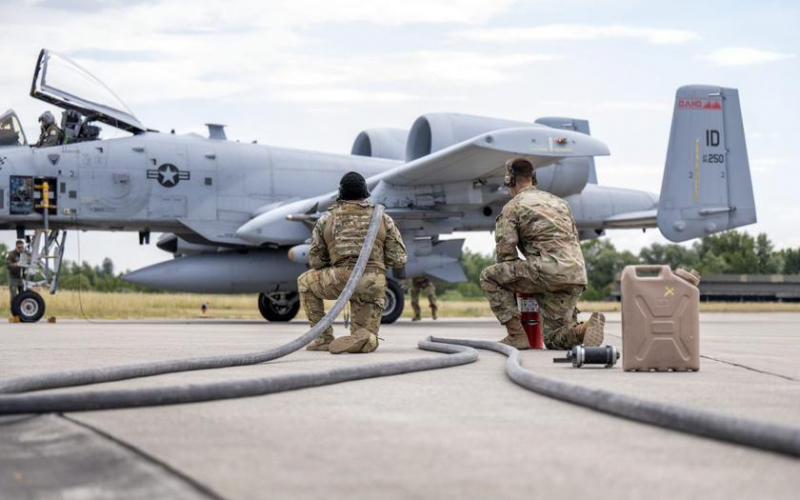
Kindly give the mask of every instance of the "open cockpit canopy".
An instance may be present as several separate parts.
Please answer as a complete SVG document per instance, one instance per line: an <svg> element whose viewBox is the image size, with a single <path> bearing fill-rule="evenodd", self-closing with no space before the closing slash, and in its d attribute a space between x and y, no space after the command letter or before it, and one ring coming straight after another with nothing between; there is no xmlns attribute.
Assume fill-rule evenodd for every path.
<svg viewBox="0 0 800 500"><path fill-rule="evenodd" d="M31 96L64 109L74 110L89 118L135 134L144 133L146 129L119 97L97 78L66 57L42 48L37 62L31 89Z"/></svg>

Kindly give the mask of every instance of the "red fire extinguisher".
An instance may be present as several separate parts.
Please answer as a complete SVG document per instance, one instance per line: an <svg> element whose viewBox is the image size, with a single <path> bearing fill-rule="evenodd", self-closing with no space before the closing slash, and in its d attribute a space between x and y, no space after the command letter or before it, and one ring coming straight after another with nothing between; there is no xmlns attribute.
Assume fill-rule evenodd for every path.
<svg viewBox="0 0 800 500"><path fill-rule="evenodd" d="M541 320L541 316L538 305L533 294L525 293L518 293L517 296L520 313L520 318L523 328L527 335L531 349L544 349Z"/></svg>

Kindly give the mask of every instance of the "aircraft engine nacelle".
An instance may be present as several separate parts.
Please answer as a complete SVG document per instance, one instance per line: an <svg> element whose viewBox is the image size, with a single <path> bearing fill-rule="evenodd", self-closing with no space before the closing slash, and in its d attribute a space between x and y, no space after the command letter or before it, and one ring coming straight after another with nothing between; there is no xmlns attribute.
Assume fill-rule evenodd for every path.
<svg viewBox="0 0 800 500"><path fill-rule="evenodd" d="M406 161L411 161L482 134L501 129L528 127L570 128L580 132L588 133L588 122L570 119L540 119L537 123L515 121L452 113L434 113L421 116L414 123L410 131L406 145ZM558 163L538 170L537 175L541 188L559 196L567 196L580 193L591 177L594 171L594 163L592 158L566 158ZM562 122L566 123L581 122L580 125L585 124L585 131L580 127L563 127Z"/></svg>
<svg viewBox="0 0 800 500"><path fill-rule="evenodd" d="M541 169L536 173L541 188L562 197L580 193L587 183L597 184L597 176L595 168L595 161L593 157L585 158L568 158L555 165ZM543 117L537 119L536 123L553 128L568 130L590 135L590 128L588 120L575 118L561 117Z"/></svg>
<svg viewBox="0 0 800 500"><path fill-rule="evenodd" d="M555 164L538 169L536 173L539 188L561 197L569 196L580 193L584 188L589 180L594 168L593 158L565 158Z"/></svg>
<svg viewBox="0 0 800 500"><path fill-rule="evenodd" d="M403 161L406 153L406 142L408 135L408 131L402 129L386 128L377 128L363 131L359 133L354 142L350 153L354 155Z"/></svg>
<svg viewBox="0 0 800 500"><path fill-rule="evenodd" d="M501 129L540 126L530 122L522 122L469 115L454 113L431 113L419 117L414 123L408 135L405 157L406 161L412 161L453 145L485 133Z"/></svg>

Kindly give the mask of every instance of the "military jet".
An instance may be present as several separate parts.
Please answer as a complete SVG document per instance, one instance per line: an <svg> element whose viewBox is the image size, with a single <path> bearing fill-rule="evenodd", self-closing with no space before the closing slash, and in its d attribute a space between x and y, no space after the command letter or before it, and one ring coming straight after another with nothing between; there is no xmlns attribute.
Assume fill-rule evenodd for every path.
<svg viewBox="0 0 800 500"><path fill-rule="evenodd" d="M588 120L548 116L531 122L447 113L421 115L408 131L381 127L364 130L355 138L350 156L228 141L223 126L208 124L208 137L163 133L147 128L107 86L68 58L44 49L36 62L30 95L62 109L63 143L49 147L31 147L13 110L0 115L0 229L14 230L28 241L25 288L12 306L23 321L36 321L44 315L45 303L33 287L44 287L55 294L68 230L138 231L140 244L149 243L151 232L163 233L156 245L176 258L126 274L126 280L160 289L208 293L258 293L259 312L269 321L290 321L300 310L295 278L307 269L309 236L315 220L336 201L338 180L346 171L357 170L367 178L373 202L383 204L400 227L410 255L405 277L426 276L452 282L466 279L458 261L463 241L439 238L454 231L490 231L509 195L502 182L504 161L523 155L535 164L540 188L566 199L572 208L582 239L597 238L608 229L657 227L671 241L682 241L756 222L756 214L737 89L694 85L678 88L660 197L648 192L598 185L594 157L610 154L607 145L590 135ZM405 307L397 276L390 273L383 321L393 322ZM123 137L102 139L103 126L128 133Z"/></svg>

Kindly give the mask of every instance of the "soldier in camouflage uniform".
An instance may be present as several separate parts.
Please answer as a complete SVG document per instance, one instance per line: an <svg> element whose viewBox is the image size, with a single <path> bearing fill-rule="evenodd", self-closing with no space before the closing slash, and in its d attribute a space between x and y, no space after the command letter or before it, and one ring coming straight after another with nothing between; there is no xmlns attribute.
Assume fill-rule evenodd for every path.
<svg viewBox="0 0 800 500"><path fill-rule="evenodd" d="M50 147L60 145L63 139L63 134L60 128L56 125L54 117L50 111L45 111L39 118L41 129L39 138L35 146L38 147Z"/></svg>
<svg viewBox="0 0 800 500"><path fill-rule="evenodd" d="M374 206L366 200L370 195L364 178L356 172L350 172L343 177L340 183L338 203L318 220L314 228L309 256L312 269L302 274L298 279L298 287L305 310L312 326L316 325L325 315L323 299L336 299L342 292L351 274L365 241ZM384 214L366 269L350 301L352 314L351 335L334 339L332 327L327 329L306 347L310 351L329 351L335 354L346 352L372 352L378 348L378 333L385 300L386 280L386 268L403 268L407 260L407 253L399 231L391 217Z"/></svg>
<svg viewBox="0 0 800 500"><path fill-rule="evenodd" d="M419 303L420 292L425 291L431 309L432 319L436 320L437 318L438 305L434 283L425 276L421 276L412 279L411 294L411 303L414 314L412 321L421 321L421 309Z"/></svg>
<svg viewBox="0 0 800 500"><path fill-rule="evenodd" d="M23 240L17 240L14 249L7 252L5 260L9 284L10 304L12 304L17 295L22 291L23 287L24 268L20 264L21 258L25 251L25 244Z"/></svg>
<svg viewBox="0 0 800 500"><path fill-rule="evenodd" d="M544 343L548 349L568 349L577 344L599 345L603 342L604 315L594 312L588 322L578 324L576 304L587 283L585 265L574 220L568 204L561 198L536 188L536 179L531 162L522 157L506 162L506 183L513 197L504 207L496 222L496 252L497 264L485 268L481 275L481 285L498 320L506 326L508 335L501 342L519 349L528 349L530 345L521 324L516 299L516 292L535 294L542 318ZM518 248L526 260L518 258Z"/></svg>

